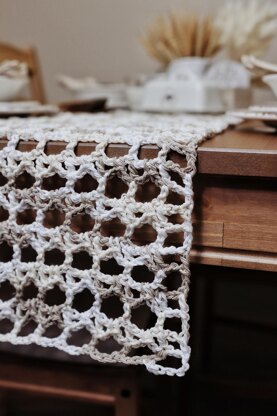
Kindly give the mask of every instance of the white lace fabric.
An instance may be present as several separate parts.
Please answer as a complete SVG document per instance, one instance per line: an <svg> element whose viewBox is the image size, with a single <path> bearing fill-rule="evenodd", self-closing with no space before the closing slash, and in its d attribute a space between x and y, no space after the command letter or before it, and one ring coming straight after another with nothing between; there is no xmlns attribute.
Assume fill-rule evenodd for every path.
<svg viewBox="0 0 277 416"><path fill-rule="evenodd" d="M0 121L0 137L9 139L0 154L0 341L20 345L36 344L45 347L54 347L73 355L88 355L99 361L109 363L142 364L152 373L183 376L187 370L190 353L187 298L189 282L189 257L192 241L191 217L193 206L192 178L196 170L197 146L202 141L228 127L229 119L224 116L211 117L167 116L118 112L92 115L64 113L58 116ZM112 143L123 143L128 153L118 157L108 157L106 149ZM158 155L152 159L140 159L140 147L150 144L158 146ZM90 154L77 155L75 149L79 142L92 142L97 144ZM58 154L46 154L46 145L53 141L66 143L64 149ZM175 152L186 158L186 166L182 167L168 157L170 152ZM27 141L36 142L35 149L28 151L19 150L18 143ZM149 183L157 189L153 200L148 200L145 191ZM109 234L110 224L120 224L120 235ZM114 178L122 184L122 193L116 193L113 184ZM142 324L140 319L146 310L150 321ZM139 242L134 236L137 232L148 237ZM110 351L102 350L105 343L110 342ZM74 225L76 218L82 226L76 229ZM172 243L177 235L179 244ZM112 308L106 308L108 301Z"/></svg>

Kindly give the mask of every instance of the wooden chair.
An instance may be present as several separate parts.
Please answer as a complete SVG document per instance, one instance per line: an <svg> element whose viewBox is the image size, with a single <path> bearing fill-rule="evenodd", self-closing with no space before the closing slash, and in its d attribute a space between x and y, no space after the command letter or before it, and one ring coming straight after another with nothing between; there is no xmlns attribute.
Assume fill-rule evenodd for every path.
<svg viewBox="0 0 277 416"><path fill-rule="evenodd" d="M7 60L15 60L26 63L29 69L31 95L33 99L42 103L45 103L46 100L43 85L40 67L37 55L35 48L31 47L26 49L20 49L11 45L4 43L0 43L0 62Z"/></svg>

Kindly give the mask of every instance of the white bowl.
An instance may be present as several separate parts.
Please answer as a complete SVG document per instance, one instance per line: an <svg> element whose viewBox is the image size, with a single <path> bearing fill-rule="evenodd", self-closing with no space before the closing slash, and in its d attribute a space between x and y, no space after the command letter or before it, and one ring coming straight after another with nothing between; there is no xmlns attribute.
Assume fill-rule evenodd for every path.
<svg viewBox="0 0 277 416"><path fill-rule="evenodd" d="M25 86L27 85L29 81L28 78L12 78L4 76L0 76L0 101L8 101L16 99Z"/></svg>
<svg viewBox="0 0 277 416"><path fill-rule="evenodd" d="M265 83L270 87L276 97L277 97L277 74L269 74L271 75L266 75L262 78Z"/></svg>

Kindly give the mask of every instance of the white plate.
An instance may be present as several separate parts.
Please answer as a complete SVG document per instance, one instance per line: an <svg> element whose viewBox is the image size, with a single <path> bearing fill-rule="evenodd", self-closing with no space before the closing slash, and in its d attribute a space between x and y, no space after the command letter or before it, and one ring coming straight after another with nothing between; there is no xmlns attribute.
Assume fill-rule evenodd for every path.
<svg viewBox="0 0 277 416"><path fill-rule="evenodd" d="M260 113L264 113L269 114L267 113L273 114L277 113L277 103L276 105L260 106L253 106L249 107L249 109L251 112Z"/></svg>
<svg viewBox="0 0 277 416"><path fill-rule="evenodd" d="M264 111L254 111L250 109L240 109L242 110L230 111L226 113L232 117L236 117L245 120L252 120L261 121L265 124L275 128L277 128L277 111L268 111L267 109Z"/></svg>
<svg viewBox="0 0 277 416"><path fill-rule="evenodd" d="M57 113L59 110L57 106L53 105L43 105L38 102L34 101L21 101L19 102L0 102L0 117L22 116L41 115L49 115Z"/></svg>

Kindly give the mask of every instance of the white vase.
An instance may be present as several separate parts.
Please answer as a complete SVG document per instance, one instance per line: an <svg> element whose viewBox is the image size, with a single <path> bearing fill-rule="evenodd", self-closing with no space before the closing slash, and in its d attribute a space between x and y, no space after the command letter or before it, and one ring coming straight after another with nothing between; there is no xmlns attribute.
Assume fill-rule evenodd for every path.
<svg viewBox="0 0 277 416"><path fill-rule="evenodd" d="M197 57L186 57L184 58L180 58L172 61L169 66L168 71L168 76L171 78L184 80L191 79L197 79L202 78L206 68L210 64L211 60L207 58Z"/></svg>

